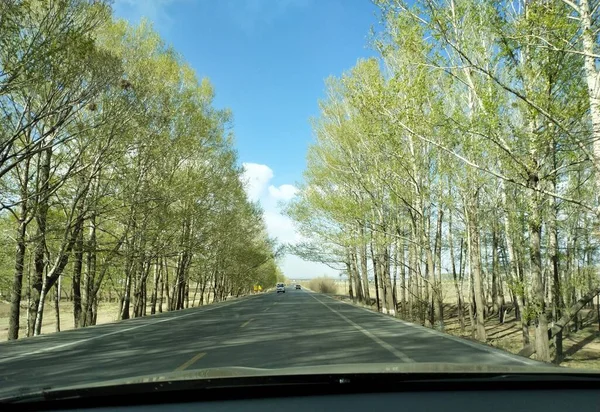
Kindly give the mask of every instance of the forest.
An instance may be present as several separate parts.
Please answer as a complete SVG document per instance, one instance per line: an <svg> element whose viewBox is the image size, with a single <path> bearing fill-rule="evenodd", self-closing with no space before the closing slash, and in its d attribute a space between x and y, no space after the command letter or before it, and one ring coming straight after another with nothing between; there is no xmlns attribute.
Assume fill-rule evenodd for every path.
<svg viewBox="0 0 600 412"><path fill-rule="evenodd" d="M361 60L343 75L326 80L326 97L319 103L320 113L313 121L315 140L309 150L304 180L298 196L286 209L305 240L293 248L298 255L342 269L348 281L348 293L357 302L375 301L377 310L444 331L445 285L452 285L458 296L458 319L478 341L487 341L485 322L510 310L520 324L523 349L538 360L550 361L561 356L563 338L576 328L579 310L590 305L599 292L598 267L600 168L600 2L591 0L520 0L514 1L440 0L377 0L381 19L369 36L375 57Z"/></svg>
<svg viewBox="0 0 600 412"><path fill-rule="evenodd" d="M8 340L41 334L45 308L51 304L58 319L63 302L71 304L73 327L96 325L99 303L110 301L118 304L118 320L206 304L249 293L255 285L272 286L280 275L276 260L282 249L267 234L260 207L246 198L241 167L234 148L233 119L231 111L213 106L215 92L208 78L199 79L182 57L166 44L146 20L135 26L114 18L109 1L63 0L11 0L0 2L0 299L10 305Z"/></svg>

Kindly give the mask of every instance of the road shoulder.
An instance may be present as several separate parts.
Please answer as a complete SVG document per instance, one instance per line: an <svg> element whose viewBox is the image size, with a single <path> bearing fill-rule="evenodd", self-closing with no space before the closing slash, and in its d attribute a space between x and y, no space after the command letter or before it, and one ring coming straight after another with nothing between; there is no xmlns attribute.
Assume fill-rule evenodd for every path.
<svg viewBox="0 0 600 412"><path fill-rule="evenodd" d="M330 301L345 304L357 309L360 309L371 314L381 316L386 319L423 332L468 346L478 350L483 351L513 361L526 365L539 366L540 364L548 366L553 364L542 363L538 361L523 357L518 355L490 345L482 342L476 342L449 334L392 316L379 312L360 304L311 291L330 300Z"/></svg>

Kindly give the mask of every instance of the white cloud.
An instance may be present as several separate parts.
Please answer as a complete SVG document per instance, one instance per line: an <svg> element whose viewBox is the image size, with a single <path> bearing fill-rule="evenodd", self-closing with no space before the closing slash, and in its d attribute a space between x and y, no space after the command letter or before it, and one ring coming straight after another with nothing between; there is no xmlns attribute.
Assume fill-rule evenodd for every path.
<svg viewBox="0 0 600 412"><path fill-rule="evenodd" d="M245 189L248 196L251 201L256 201L260 199L264 193L270 180L272 179L274 175L272 170L268 166L254 163L243 163L243 167L244 171L242 176Z"/></svg>
<svg viewBox="0 0 600 412"><path fill-rule="evenodd" d="M271 211L264 211L264 217L269 235L277 238L280 243L293 244L297 243L300 239L300 235L296 233L293 222L288 217L283 215L277 211Z"/></svg>
<svg viewBox="0 0 600 412"><path fill-rule="evenodd" d="M263 215L269 236L277 238L279 243L286 244L294 244L304 239L296 230L292 220L281 213L281 208L297 194L298 189L290 184L284 184L277 186L270 184L274 174L273 170L266 165L254 163L243 163L243 173L242 178L245 190L250 200L259 202L263 209ZM336 276L337 272L323 264L305 261L296 256L288 255L281 262L281 269L288 278L293 279L309 278L323 275Z"/></svg>
<svg viewBox="0 0 600 412"><path fill-rule="evenodd" d="M296 194L298 190L295 186L288 184L284 184L278 187L271 185L268 188L270 196L277 200L288 201L292 199Z"/></svg>

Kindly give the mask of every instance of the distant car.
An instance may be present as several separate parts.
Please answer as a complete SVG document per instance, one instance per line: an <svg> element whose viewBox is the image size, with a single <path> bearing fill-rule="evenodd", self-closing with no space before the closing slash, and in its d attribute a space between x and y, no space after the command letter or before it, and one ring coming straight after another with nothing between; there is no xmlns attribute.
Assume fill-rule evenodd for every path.
<svg viewBox="0 0 600 412"><path fill-rule="evenodd" d="M295 287L295 289L300 290L301 289L301 285L300 284L296 284Z"/></svg>
<svg viewBox="0 0 600 412"><path fill-rule="evenodd" d="M276 285L276 289L277 293L281 293L279 292L285 293L285 285L283 283L279 283Z"/></svg>

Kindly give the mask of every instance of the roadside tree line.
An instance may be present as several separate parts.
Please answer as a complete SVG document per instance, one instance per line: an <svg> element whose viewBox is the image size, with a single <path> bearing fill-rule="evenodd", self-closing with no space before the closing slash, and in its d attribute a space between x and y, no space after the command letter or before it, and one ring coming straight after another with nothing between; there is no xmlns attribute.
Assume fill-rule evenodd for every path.
<svg viewBox="0 0 600 412"><path fill-rule="evenodd" d="M110 298L119 301L119 319L202 304L251 291L255 284L274 285L278 274L274 241L268 238L260 209L246 198L231 133L231 113L213 106L214 91L208 79L199 80L191 68L145 21L136 27L114 19L108 2L76 0L0 2L0 289L3 299L10 299L9 339L18 339L22 311L27 311L26 336L41 334L45 303L53 299L59 329L59 300L66 295L72 301L74 327L95 325L99 302Z"/></svg>
<svg viewBox="0 0 600 412"><path fill-rule="evenodd" d="M444 330L444 282L450 278L458 297L458 319L463 330L470 325L472 335L483 342L487 339L486 320L512 306L522 329L522 345L544 362L562 356L562 336L578 326L576 313L600 291L597 272L600 171L600 134L599 3L589 1L531 0L484 2L469 0L420 0L411 5L398 0L380 0L382 29L374 33L372 42L379 56L359 62L341 77L327 79L326 98L320 102L320 114L314 121L315 142L309 150L305 182L296 200L289 205L288 212L308 241L295 247L297 254L341 268L349 276L349 293L355 300L369 302L374 299L379 310ZM376 297L368 288L373 278Z"/></svg>

